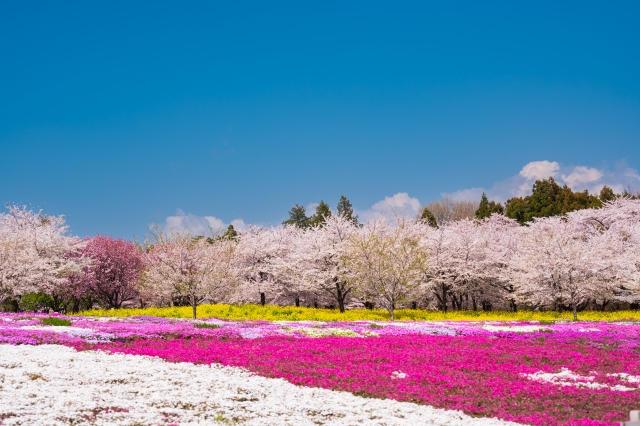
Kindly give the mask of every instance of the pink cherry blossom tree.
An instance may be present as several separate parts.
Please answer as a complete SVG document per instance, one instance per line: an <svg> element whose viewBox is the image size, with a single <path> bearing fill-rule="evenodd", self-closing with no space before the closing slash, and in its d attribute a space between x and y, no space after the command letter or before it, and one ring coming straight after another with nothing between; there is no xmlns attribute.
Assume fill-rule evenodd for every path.
<svg viewBox="0 0 640 426"><path fill-rule="evenodd" d="M92 261L84 270L84 274L77 284L81 293L89 293L95 296L104 307L119 309L123 303L134 300L138 296L137 285L145 265L143 255L134 244L123 239L117 239L99 235L91 238L84 249L84 255Z"/></svg>

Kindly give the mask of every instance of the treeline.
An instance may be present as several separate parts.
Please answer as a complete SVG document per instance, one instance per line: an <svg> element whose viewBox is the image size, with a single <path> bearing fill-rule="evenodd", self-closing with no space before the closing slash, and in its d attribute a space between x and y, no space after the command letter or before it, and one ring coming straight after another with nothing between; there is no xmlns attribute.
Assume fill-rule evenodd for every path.
<svg viewBox="0 0 640 426"><path fill-rule="evenodd" d="M453 310L571 310L575 314L585 309L637 308L640 297L640 201L624 196L604 203L603 207L577 210L564 215L535 218L522 227L516 220L495 213L486 218L442 221L398 216L391 220L380 217L361 225L344 211L323 215L319 224L299 226L294 222L275 227L253 227L243 231L228 230L201 235L153 226L145 240L137 244L104 236L82 239L68 235L63 219L11 205L0 217L0 291L7 310L55 309L75 311L99 306L106 308L190 305L195 316L197 305L207 302L276 304L344 309L383 307L392 315L397 308Z"/></svg>

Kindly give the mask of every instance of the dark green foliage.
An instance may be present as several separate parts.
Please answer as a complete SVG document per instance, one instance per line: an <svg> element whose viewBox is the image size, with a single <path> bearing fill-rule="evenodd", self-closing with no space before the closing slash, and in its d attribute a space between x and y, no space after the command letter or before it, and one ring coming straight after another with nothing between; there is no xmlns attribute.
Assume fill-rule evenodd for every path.
<svg viewBox="0 0 640 426"><path fill-rule="evenodd" d="M538 180L534 183L532 194L523 198L517 197L507 200L505 215L516 220L521 224L532 221L536 217L546 217L562 215L572 211L589 208L598 208L602 206L602 202L597 196L589 194L587 190L580 192L574 192L566 185L560 187L552 177L545 180Z"/></svg>
<svg viewBox="0 0 640 426"><path fill-rule="evenodd" d="M608 186L604 186L600 192L599 198L600 200L603 204L610 201L613 201L619 197L619 195L615 194L613 190L609 187Z"/></svg>
<svg viewBox="0 0 640 426"><path fill-rule="evenodd" d="M69 326L71 325L71 321L57 318L55 317L49 317L44 319L43 319L42 323L44 324L42 325L63 326Z"/></svg>
<svg viewBox="0 0 640 426"><path fill-rule="evenodd" d="M21 299L19 303L21 310L31 312L40 311L44 309L54 308L54 302L53 298L49 295L44 293L26 293Z"/></svg>
<svg viewBox="0 0 640 426"><path fill-rule="evenodd" d="M229 224L228 227L227 231L220 237L222 239L233 240L237 237L237 233L234 228L232 224Z"/></svg>
<svg viewBox="0 0 640 426"><path fill-rule="evenodd" d="M197 328L205 328L216 329L221 327L217 325L209 323L194 323L194 327Z"/></svg>
<svg viewBox="0 0 640 426"><path fill-rule="evenodd" d="M313 227L322 227L326 221L327 217L331 217L332 213L329 207L322 199L316 209L316 213L309 219L309 225Z"/></svg>
<svg viewBox="0 0 640 426"><path fill-rule="evenodd" d="M306 216L306 212L305 208L297 204L289 211L289 219L283 222L283 225L291 225L296 226L302 228L307 228L309 225L309 221L310 219Z"/></svg>
<svg viewBox="0 0 640 426"><path fill-rule="evenodd" d="M435 216L433 214L428 208L424 207L421 214L420 219L422 222L434 228L438 228L437 220Z"/></svg>
<svg viewBox="0 0 640 426"><path fill-rule="evenodd" d="M481 219L489 217L494 213L500 214L504 214L504 208L502 204L494 202L493 200L489 201L485 193L483 192L480 203L477 210L475 212L475 216L477 219Z"/></svg>
<svg viewBox="0 0 640 426"><path fill-rule="evenodd" d="M342 195L337 206L337 215L342 216L353 223L354 225L358 225L358 216L354 215L354 211L352 206L349 200L343 195Z"/></svg>
<svg viewBox="0 0 640 426"><path fill-rule="evenodd" d="M12 297L6 297L2 302L2 306L1 304L2 310L4 312L19 312L19 305L18 300Z"/></svg>

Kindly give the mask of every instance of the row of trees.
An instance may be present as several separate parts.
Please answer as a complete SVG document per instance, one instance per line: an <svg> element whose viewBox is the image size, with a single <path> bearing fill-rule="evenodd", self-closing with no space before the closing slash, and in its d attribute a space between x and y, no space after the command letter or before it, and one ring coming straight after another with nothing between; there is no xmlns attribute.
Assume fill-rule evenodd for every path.
<svg viewBox="0 0 640 426"><path fill-rule="evenodd" d="M289 212L289 218L283 222L283 225L291 225L301 228L305 228L322 226L325 222L327 218L331 217L333 213L328 204L326 204L322 199L317 206L316 211L312 216L308 216L305 207L295 204ZM351 202L343 195L342 195L337 205L336 210L337 215L344 217L355 225L358 225L358 215L355 215Z"/></svg>
<svg viewBox="0 0 640 426"><path fill-rule="evenodd" d="M329 211L316 226L252 227L237 234L233 229L201 236L153 225L146 240L138 244L102 236L83 240L67 235L63 217L53 217L13 206L0 216L0 290L4 299L14 301L14 308L26 300L33 302L33 294L45 295L55 308L79 309L97 305L116 308L133 304L144 306L191 305L195 318L197 305L204 302L293 304L311 306L333 306L341 309L378 306L388 310L392 318L397 307L449 310L509 309L572 310L575 316L582 309L606 309L613 306L636 306L640 299L640 201L622 197L606 202L602 208L581 209L559 216L535 218L524 227L515 220L496 213L486 218L442 221L399 216L391 220L379 218L362 225L345 215Z"/></svg>

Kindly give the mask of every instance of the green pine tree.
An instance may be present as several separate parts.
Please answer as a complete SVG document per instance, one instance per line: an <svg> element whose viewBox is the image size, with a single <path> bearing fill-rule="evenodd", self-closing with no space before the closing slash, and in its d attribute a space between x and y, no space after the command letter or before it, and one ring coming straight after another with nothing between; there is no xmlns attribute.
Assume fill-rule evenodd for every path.
<svg viewBox="0 0 640 426"><path fill-rule="evenodd" d="M230 224L229 223L227 231L220 237L223 239L235 240L236 236L237 238L237 233L234 228L232 224Z"/></svg>
<svg viewBox="0 0 640 426"><path fill-rule="evenodd" d="M489 217L494 213L503 214L504 212L504 208L501 203L497 203L493 200L489 201L485 193L483 192L479 206L475 213L475 216L477 219L481 219Z"/></svg>
<svg viewBox="0 0 640 426"><path fill-rule="evenodd" d="M354 225L358 225L358 216L354 215L354 211L352 206L349 200L343 195L342 195L337 206L337 214L352 222Z"/></svg>
<svg viewBox="0 0 640 426"><path fill-rule="evenodd" d="M289 211L289 219L283 222L283 225L291 225L296 226L301 228L305 228L309 226L309 219L306 215L306 211L305 208L297 204Z"/></svg>
<svg viewBox="0 0 640 426"><path fill-rule="evenodd" d="M601 189L599 197L600 200L603 204L610 201L613 201L619 197L619 195L614 193L614 192L610 187L606 186L605 186Z"/></svg>
<svg viewBox="0 0 640 426"><path fill-rule="evenodd" d="M327 218L331 217L332 213L329 207L322 199L316 209L316 213L309 219L310 226L315 227L322 227L325 223Z"/></svg>
<svg viewBox="0 0 640 426"><path fill-rule="evenodd" d="M438 228L437 220L435 216L433 214L428 208L424 207L421 214L420 219L422 221L428 225L434 228Z"/></svg>
<svg viewBox="0 0 640 426"><path fill-rule="evenodd" d="M483 191L482 195L481 200L477 209L475 212L475 217L478 219L482 219L490 216L489 207L489 202L487 197L485 193Z"/></svg>

